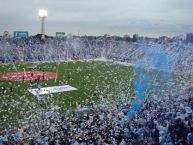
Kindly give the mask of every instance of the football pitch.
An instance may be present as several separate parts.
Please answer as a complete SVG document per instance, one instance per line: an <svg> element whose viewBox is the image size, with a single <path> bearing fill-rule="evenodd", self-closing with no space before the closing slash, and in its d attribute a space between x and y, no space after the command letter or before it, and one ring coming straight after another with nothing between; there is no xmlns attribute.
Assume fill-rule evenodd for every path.
<svg viewBox="0 0 193 145"><path fill-rule="evenodd" d="M0 94L1 98L0 105L0 116L1 128L10 127L13 123L17 124L25 120L32 120L41 115L42 109L48 110L49 109L54 108L61 112L67 109L73 109L77 107L76 105L80 104L84 105L91 101L95 101L96 103L100 103L106 101L112 103L117 101L118 96L123 95L130 97L134 97L134 85L133 87L134 71L132 66L121 65L110 62L94 61L72 61L68 62L58 62L24 63L20 63L1 65L0 68L0 74L4 74L8 72L27 71L35 70L40 71L53 72L57 74L57 78L55 78L48 80L42 80L38 83L33 81L33 82L0 80L0 88L1 86ZM78 89L74 91L45 95L41 97L47 100L43 103L35 96L28 91L29 88L45 87L60 86L64 85L69 85Z"/></svg>

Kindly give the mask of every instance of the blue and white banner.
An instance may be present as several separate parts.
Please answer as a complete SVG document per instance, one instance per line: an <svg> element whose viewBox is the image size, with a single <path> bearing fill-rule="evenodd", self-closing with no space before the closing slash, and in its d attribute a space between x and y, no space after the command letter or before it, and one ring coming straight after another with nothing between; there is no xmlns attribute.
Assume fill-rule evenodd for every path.
<svg viewBox="0 0 193 145"><path fill-rule="evenodd" d="M60 86L46 87L42 88L28 89L29 92L36 96L48 94L58 93L63 92L69 91L73 91L78 90L76 88L68 85L64 85L66 86Z"/></svg>

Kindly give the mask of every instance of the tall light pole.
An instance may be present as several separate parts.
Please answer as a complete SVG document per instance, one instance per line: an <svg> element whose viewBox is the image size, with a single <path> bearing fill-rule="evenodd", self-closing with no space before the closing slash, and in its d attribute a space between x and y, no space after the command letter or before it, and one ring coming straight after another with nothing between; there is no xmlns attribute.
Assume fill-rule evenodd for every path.
<svg viewBox="0 0 193 145"><path fill-rule="evenodd" d="M42 9L40 10L39 10L38 14L41 19L41 29L42 39L46 38L45 37L45 20L48 16L48 14L47 10Z"/></svg>

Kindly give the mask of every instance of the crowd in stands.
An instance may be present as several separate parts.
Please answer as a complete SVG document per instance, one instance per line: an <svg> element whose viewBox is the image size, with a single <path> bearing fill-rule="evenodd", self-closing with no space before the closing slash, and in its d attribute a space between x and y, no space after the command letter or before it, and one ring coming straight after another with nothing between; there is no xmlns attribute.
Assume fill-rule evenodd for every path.
<svg viewBox="0 0 193 145"><path fill-rule="evenodd" d="M56 112L46 118L44 117L41 122L30 123L17 127L13 129L0 132L0 145L61 145L122 145L193 145L193 120L192 115L193 111L193 89L190 89L182 95L147 99L136 113L134 117L129 118L127 112L131 109L129 104L125 104L114 106L114 108L98 108L94 102L90 103L86 106L89 110L88 112L69 112L67 111L59 116ZM86 59L104 57L108 59L114 59L119 61L134 62L144 57L144 53L141 48L141 44L135 43L122 42L113 40L97 39L91 39L93 40L76 38L60 39L50 38L43 42L34 38L18 39L0 40L0 60L2 63L16 61L35 61L58 60L64 60L76 58L82 58ZM189 62L192 51L183 52L180 48L181 44L176 44L176 43L169 47L163 44L148 44L145 45L148 47L156 48L158 52L164 50L169 54L179 56L180 54L184 56L179 58L173 57L177 64L185 64ZM189 52L188 59L183 55ZM179 65L183 67L187 65Z"/></svg>
<svg viewBox="0 0 193 145"><path fill-rule="evenodd" d="M103 145L107 144L112 145L193 145L193 120L192 115L193 111L193 90L189 89L185 94L177 96L170 96L157 99L150 99L146 100L140 110L139 109L133 118L129 118L127 114L128 110L132 108L127 104L120 106L119 105L110 109L97 108L93 102L88 104L87 107L92 111L78 113L74 112L69 114L67 111L60 116L54 114L49 116L40 122L33 124L27 124L10 130L6 130L0 133L0 144L19 145L25 144L36 145L85 145Z"/></svg>
<svg viewBox="0 0 193 145"><path fill-rule="evenodd" d="M148 59L146 52L149 48L154 53L166 53L171 57L170 61L168 65L174 70L179 71L186 69L188 73L192 71L193 66L192 59L193 53L192 49L193 45L190 43L185 43L182 41L172 41L167 43L164 41L159 41L156 39L146 39L139 41L126 41L114 39L108 39L104 37L76 37L71 36L64 38L60 39L56 38L48 38L43 42L39 39L34 37L22 38L18 38L0 39L0 55L0 63L3 63L17 61L49 61L56 60L79 59L90 59L103 57L107 59L129 62L134 63L142 59Z"/></svg>

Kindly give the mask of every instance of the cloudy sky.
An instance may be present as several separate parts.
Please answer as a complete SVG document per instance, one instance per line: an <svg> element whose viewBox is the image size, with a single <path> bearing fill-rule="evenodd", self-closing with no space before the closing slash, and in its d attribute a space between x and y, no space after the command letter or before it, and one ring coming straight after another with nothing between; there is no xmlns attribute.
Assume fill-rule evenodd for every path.
<svg viewBox="0 0 193 145"><path fill-rule="evenodd" d="M163 35L172 36L193 32L193 0L0 0L0 36L6 29L10 32L18 30L21 31L29 31L30 35L40 33L40 20L38 17L38 10L43 8L48 10L48 17L46 20L46 33L54 36L56 31L61 31L78 35L104 35L102 34L119 35L131 34L137 33L146 36L155 36L155 37Z"/></svg>

